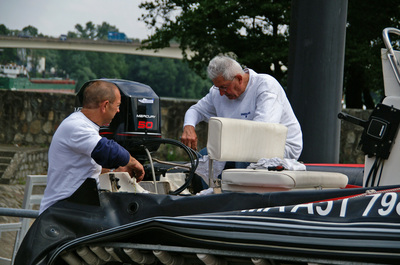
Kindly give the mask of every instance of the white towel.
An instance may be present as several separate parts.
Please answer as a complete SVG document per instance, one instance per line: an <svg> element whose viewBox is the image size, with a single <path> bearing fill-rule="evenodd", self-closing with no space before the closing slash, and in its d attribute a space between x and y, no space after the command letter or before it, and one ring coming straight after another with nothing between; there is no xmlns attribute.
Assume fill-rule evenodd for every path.
<svg viewBox="0 0 400 265"><path fill-rule="evenodd" d="M251 169L269 169L267 168L272 167L283 166L285 170L297 171L305 171L307 167L303 164L294 159L283 159L275 157L276 158L269 158L271 159L264 158L260 159L257 163L252 163L246 168Z"/></svg>
<svg viewBox="0 0 400 265"><path fill-rule="evenodd" d="M207 188L209 189L205 189L196 194L197 196L201 196L214 194L214 192L213 188Z"/></svg>

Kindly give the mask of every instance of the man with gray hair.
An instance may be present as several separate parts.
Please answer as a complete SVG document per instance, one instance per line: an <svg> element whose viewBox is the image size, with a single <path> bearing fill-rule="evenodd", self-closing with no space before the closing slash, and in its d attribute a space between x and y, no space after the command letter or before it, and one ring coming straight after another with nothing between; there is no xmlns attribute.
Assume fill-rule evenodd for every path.
<svg viewBox="0 0 400 265"><path fill-rule="evenodd" d="M301 153L303 144L301 127L296 117L288 100L284 90L277 80L271 76L266 74L259 74L250 69L243 69L238 62L227 56L217 56L210 61L207 72L214 85L210 89L209 93L195 104L189 108L185 115L183 133L181 139L182 143L197 151L197 135L195 131L195 127L199 122L204 121L208 122L210 117L222 117L251 120L272 123L277 123L285 125L288 129L284 157L290 159L298 159Z"/></svg>

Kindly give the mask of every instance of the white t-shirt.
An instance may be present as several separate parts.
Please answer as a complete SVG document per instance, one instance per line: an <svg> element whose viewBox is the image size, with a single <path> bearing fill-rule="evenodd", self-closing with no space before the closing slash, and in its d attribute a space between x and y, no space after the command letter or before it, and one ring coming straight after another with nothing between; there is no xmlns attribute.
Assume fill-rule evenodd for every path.
<svg viewBox="0 0 400 265"><path fill-rule="evenodd" d="M250 69L244 70L249 73L249 81L245 90L239 98L231 100L225 96L221 96L218 90L211 88L208 94L188 109L185 115L184 126L189 125L195 126L202 121L208 121L210 117L223 117L259 121L273 123L279 123L285 125L288 129L285 151L285 158L298 159L301 153L303 144L301 127L294 113L284 90L277 80L271 76L266 74L259 74Z"/></svg>
<svg viewBox="0 0 400 265"><path fill-rule="evenodd" d="M91 153L101 138L99 134L99 126L94 123L90 120L81 112L74 112L62 122L54 134L48 153L49 163L47 185L40 207L40 213L58 201L70 197L81 185L87 178L93 178L97 180L101 172L102 167L91 158Z"/></svg>

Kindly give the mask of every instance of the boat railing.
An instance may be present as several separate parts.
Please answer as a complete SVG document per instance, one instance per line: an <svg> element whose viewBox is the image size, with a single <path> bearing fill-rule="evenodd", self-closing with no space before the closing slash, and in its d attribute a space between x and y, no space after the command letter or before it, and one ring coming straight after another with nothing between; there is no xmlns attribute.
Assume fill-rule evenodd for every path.
<svg viewBox="0 0 400 265"><path fill-rule="evenodd" d="M395 55L395 53L393 49L392 43L389 37L389 34L395 34L400 36L400 31L399 29L388 27L390 28L385 28L383 31L383 40L385 45L387 49L387 55L395 76L400 86L400 65Z"/></svg>

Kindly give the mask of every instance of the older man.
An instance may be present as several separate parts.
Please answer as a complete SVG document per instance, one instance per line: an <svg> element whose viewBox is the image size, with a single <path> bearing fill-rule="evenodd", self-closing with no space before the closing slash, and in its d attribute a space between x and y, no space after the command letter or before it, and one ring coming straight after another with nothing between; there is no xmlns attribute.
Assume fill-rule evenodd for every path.
<svg viewBox="0 0 400 265"><path fill-rule="evenodd" d="M110 123L119 109L121 102L121 96L119 90L114 84L104 81L94 81L87 86L84 92L83 99L83 106L81 110L70 115L61 123L54 135L48 153L49 161L47 186L44 193L44 197L41 203L40 212L41 213L56 202L69 197L78 189L87 178L95 178L98 182L98 177L103 168L118 168L118 171L127 171L139 181L143 180L144 174L144 168L137 160L130 155L128 151L114 141L103 138L99 135L100 126L106 125Z"/></svg>
<svg viewBox="0 0 400 265"><path fill-rule="evenodd" d="M301 128L283 89L276 79L269 75L265 74L259 74L250 69L243 69L237 61L225 56L217 56L210 61L208 68L208 75L214 84L207 95L200 100L194 105L189 108L185 115L183 134L180 140L187 146L197 150L197 136L195 130L195 126L202 121L208 121L210 117L223 117L284 124L288 129L284 158L298 159L302 150L302 133Z"/></svg>

